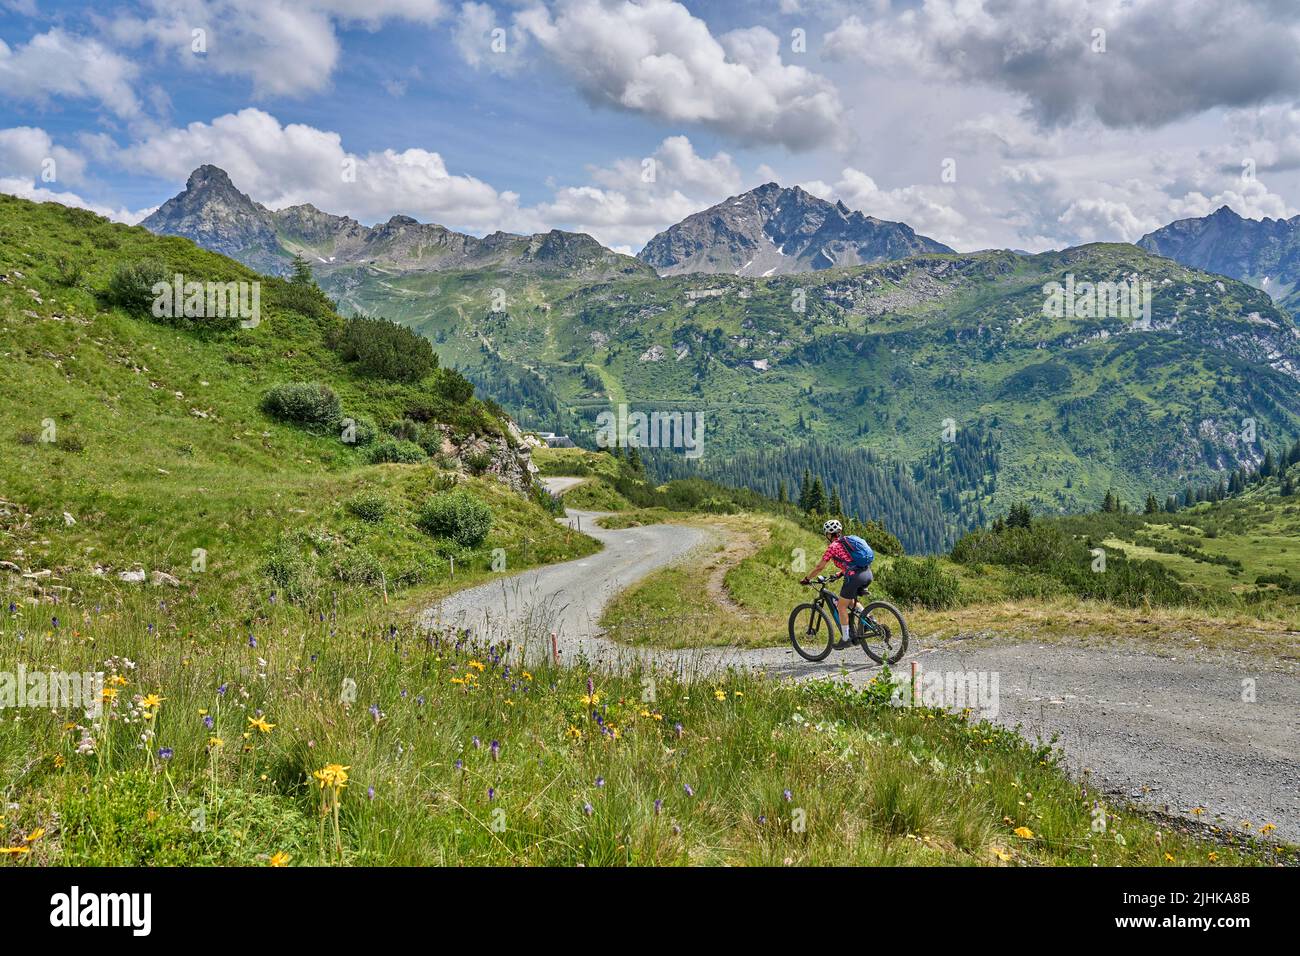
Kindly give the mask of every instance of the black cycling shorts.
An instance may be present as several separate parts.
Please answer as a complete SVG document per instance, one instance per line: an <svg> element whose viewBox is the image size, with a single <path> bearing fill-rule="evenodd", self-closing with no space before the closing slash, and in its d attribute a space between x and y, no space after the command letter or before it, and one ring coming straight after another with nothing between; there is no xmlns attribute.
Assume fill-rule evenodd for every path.
<svg viewBox="0 0 1300 956"><path fill-rule="evenodd" d="M856 598L866 591L873 578L872 571L868 568L855 572L846 572L842 582L841 597L851 599Z"/></svg>

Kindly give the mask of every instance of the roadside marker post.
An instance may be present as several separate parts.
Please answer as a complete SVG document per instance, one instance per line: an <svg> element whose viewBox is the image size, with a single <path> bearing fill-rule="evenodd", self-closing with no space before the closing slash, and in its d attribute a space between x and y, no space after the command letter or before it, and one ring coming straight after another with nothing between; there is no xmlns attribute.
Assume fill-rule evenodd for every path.
<svg viewBox="0 0 1300 956"><path fill-rule="evenodd" d="M553 630L551 633L551 638L553 657L553 661L557 666L559 663L559 654L557 638L557 633Z"/></svg>
<svg viewBox="0 0 1300 956"><path fill-rule="evenodd" d="M918 690L919 662L914 659L911 663L912 685L912 706L917 706Z"/></svg>

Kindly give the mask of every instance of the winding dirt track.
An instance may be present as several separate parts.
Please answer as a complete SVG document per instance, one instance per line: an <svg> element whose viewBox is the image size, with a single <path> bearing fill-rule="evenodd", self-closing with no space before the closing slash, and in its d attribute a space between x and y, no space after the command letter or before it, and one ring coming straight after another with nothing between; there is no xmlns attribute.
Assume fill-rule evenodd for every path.
<svg viewBox="0 0 1300 956"><path fill-rule="evenodd" d="M1017 726L1028 739L1046 741L1057 735L1072 771L1088 771L1094 783L1139 803L1185 817L1195 807L1205 808L1201 821L1219 819L1227 825L1274 823L1277 838L1300 843L1300 685L1295 668L1201 661L1181 653L1155 654L1130 648L1084 648L1066 644L951 642L930 650L914 635L909 655L927 672L981 672L998 675L997 723ZM712 540L705 530L675 525L654 525L621 530L599 529L596 513L569 511L567 520L604 544L604 550L593 556L524 572L451 595L422 615L425 625L467 627L483 638L527 644L531 653L550 653L550 634L554 632L562 661L581 658L615 668L638 661L681 673L712 671L731 666L764 670L774 676L797 679L841 675L859 684L876 674L876 667L857 649L835 654L818 665L801 660L788 645L760 649L714 648L679 650L624 647L604 638L598 623L603 609L615 594ZM546 479L548 488L559 494L582 479Z"/></svg>

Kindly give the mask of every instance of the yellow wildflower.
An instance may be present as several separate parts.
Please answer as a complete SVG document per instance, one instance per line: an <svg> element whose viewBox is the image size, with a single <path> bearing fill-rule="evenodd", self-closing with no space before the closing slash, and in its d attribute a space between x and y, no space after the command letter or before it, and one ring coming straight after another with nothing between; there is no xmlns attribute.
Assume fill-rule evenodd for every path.
<svg viewBox="0 0 1300 956"><path fill-rule="evenodd" d="M322 789L328 785L336 790L345 787L348 779L347 771L351 767L333 763L313 773L313 777L319 782Z"/></svg>
<svg viewBox="0 0 1300 956"><path fill-rule="evenodd" d="M570 738L578 739L582 737L582 731L575 726L571 726L567 729L566 733Z"/></svg>
<svg viewBox="0 0 1300 956"><path fill-rule="evenodd" d="M247 717L250 725L263 733L269 733L276 725L267 722L264 716Z"/></svg>
<svg viewBox="0 0 1300 956"><path fill-rule="evenodd" d="M726 700L727 696L726 692L721 689L715 689L714 694L716 700L721 701Z"/></svg>
<svg viewBox="0 0 1300 956"><path fill-rule="evenodd" d="M993 847L992 851L996 858L1003 862L1009 862L1012 858L1012 856L1004 850L998 847Z"/></svg>
<svg viewBox="0 0 1300 956"><path fill-rule="evenodd" d="M43 837L46 831L44 827L39 827L24 839L28 843L32 843Z"/></svg>
<svg viewBox="0 0 1300 956"><path fill-rule="evenodd" d="M1012 831L1017 836L1025 840L1033 839L1035 835L1031 829L1025 826L1021 826Z"/></svg>
<svg viewBox="0 0 1300 956"><path fill-rule="evenodd" d="M1259 831L1262 835L1266 835L1270 833L1277 828L1273 823L1268 823L1260 827Z"/></svg>
<svg viewBox="0 0 1300 956"><path fill-rule="evenodd" d="M482 673L485 669L485 665L481 662L477 660L471 660L467 662L467 666L475 669Z"/></svg>
<svg viewBox="0 0 1300 956"><path fill-rule="evenodd" d="M224 741L218 737L214 736L209 738L208 745L209 749L224 747Z"/></svg>
<svg viewBox="0 0 1300 956"><path fill-rule="evenodd" d="M155 710L161 707L161 703L167 699L152 693L143 698L140 703L141 707L147 710Z"/></svg>
<svg viewBox="0 0 1300 956"><path fill-rule="evenodd" d="M290 855L282 851L278 851L271 856L268 861L268 865L272 867L282 867L287 866L291 858Z"/></svg>

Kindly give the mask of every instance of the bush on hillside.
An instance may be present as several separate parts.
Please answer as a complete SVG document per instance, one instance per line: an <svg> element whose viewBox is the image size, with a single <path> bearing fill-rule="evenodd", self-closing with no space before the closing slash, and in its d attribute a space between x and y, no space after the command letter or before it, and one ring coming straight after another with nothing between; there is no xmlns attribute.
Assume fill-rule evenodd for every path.
<svg viewBox="0 0 1300 956"><path fill-rule="evenodd" d="M160 260L146 258L120 264L114 269L105 291L105 297L109 303L133 314L149 314L155 298L153 289L156 284L168 281L167 269Z"/></svg>
<svg viewBox="0 0 1300 956"><path fill-rule="evenodd" d="M371 446L368 457L371 463L387 463L418 464L424 462L428 456L424 449L419 445L412 442L390 437L386 437L379 440Z"/></svg>
<svg viewBox="0 0 1300 956"><path fill-rule="evenodd" d="M923 607L936 610L950 608L958 604L960 599L960 584L955 576L943 570L937 559L932 556L922 560L900 557L895 558L887 570L882 571L879 577L881 586L895 603L905 607Z"/></svg>
<svg viewBox="0 0 1300 956"><path fill-rule="evenodd" d="M378 523L383 521L388 512L388 505L386 499L378 493L369 491L363 491L354 496L346 502L345 506L348 512L361 520L371 523Z"/></svg>
<svg viewBox="0 0 1300 956"><path fill-rule="evenodd" d="M449 538L457 544L469 548L476 547L486 539L492 524L492 513L487 505L463 489L435 495L428 500L417 515L416 525L433 536Z"/></svg>
<svg viewBox="0 0 1300 956"><path fill-rule="evenodd" d="M275 386L263 397L262 408L266 413L281 421L310 426L330 426L341 419L341 409L338 397L328 386L318 383L292 382Z"/></svg>
<svg viewBox="0 0 1300 956"><path fill-rule="evenodd" d="M420 381L438 368L438 360L429 341L411 330L387 319L356 316L346 320L338 336L337 348L344 361L355 362L363 374L392 381L411 383Z"/></svg>

